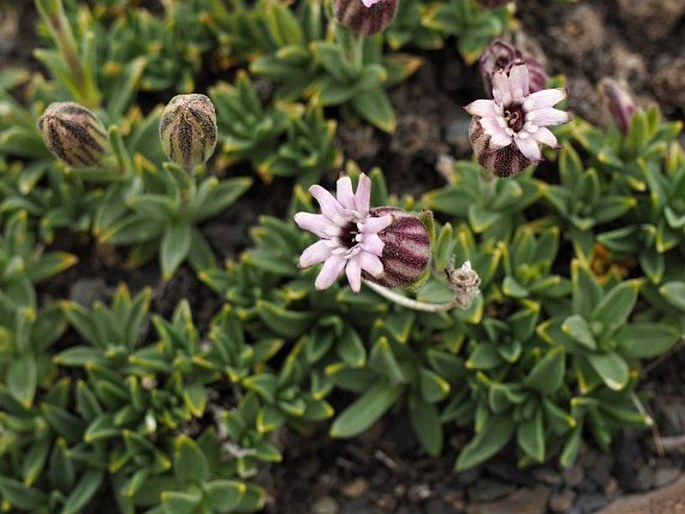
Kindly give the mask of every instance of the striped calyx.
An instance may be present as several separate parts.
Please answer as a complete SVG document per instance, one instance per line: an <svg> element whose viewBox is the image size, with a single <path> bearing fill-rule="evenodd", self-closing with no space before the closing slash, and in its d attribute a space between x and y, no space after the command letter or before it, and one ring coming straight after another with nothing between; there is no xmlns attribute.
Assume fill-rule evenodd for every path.
<svg viewBox="0 0 685 514"><path fill-rule="evenodd" d="M396 14L398 7L398 0L376 0L375 2L360 0L333 0L333 9L336 17L339 22L359 34L367 36L375 34L387 28L393 20Z"/></svg>
<svg viewBox="0 0 685 514"><path fill-rule="evenodd" d="M479 118L474 117L469 128L469 138L477 161L480 165L489 170L497 177L502 178L510 178L520 173L533 163L528 160L515 145L509 145L499 148L491 144L491 137L485 133Z"/></svg>
<svg viewBox="0 0 685 514"><path fill-rule="evenodd" d="M164 110L160 123L160 137L163 148L167 156L187 171L191 171L194 166L204 163L209 159L214 151L217 140L217 125L215 108L211 101L205 94L186 94L173 97Z"/></svg>
<svg viewBox="0 0 685 514"><path fill-rule="evenodd" d="M430 238L425 225L418 217L401 209L393 207L380 207L371 209L370 213L373 218L392 214L393 220L389 226L378 233L378 235L384 244L380 259L383 265L383 276L379 279L368 276L364 277L387 287L406 287L414 285L424 277L430 263L432 254Z"/></svg>
<svg viewBox="0 0 685 514"><path fill-rule="evenodd" d="M75 102L55 102L50 104L38 121L38 128L47 147L54 155L67 164L74 167L94 166L100 162L106 153L108 148L106 131L101 121L89 110Z"/></svg>
<svg viewBox="0 0 685 514"><path fill-rule="evenodd" d="M547 75L541 63L534 55L515 46L498 39L491 42L485 50L479 59L479 67L487 94L491 95L493 87L492 81L492 77L495 72L502 70L508 74L514 65L522 63L526 65L528 71L529 81L529 91L532 93L545 89L547 82Z"/></svg>

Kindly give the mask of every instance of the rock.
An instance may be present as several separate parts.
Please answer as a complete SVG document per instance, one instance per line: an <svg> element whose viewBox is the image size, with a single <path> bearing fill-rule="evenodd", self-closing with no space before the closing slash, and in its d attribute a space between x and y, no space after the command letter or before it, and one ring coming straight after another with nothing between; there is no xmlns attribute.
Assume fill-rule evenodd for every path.
<svg viewBox="0 0 685 514"><path fill-rule="evenodd" d="M659 488L663 487L672 483L680 477L683 473L679 468L672 466L664 466L656 469L654 473L654 487Z"/></svg>
<svg viewBox="0 0 685 514"><path fill-rule="evenodd" d="M380 511L367 506L364 501L355 500L348 503L344 505L340 511L340 514L379 514Z"/></svg>
<svg viewBox="0 0 685 514"><path fill-rule="evenodd" d="M640 467L637 473L636 478L634 485L637 491L646 491L651 489L654 487L655 477L654 478L655 472L647 463Z"/></svg>
<svg viewBox="0 0 685 514"><path fill-rule="evenodd" d="M417 503L425 500L431 496L431 490L429 486L425 484L415 484L410 486L407 492L407 496L408 500L412 503Z"/></svg>
<svg viewBox="0 0 685 514"><path fill-rule="evenodd" d="M609 480L604 489L604 493L608 496L614 496L619 490L619 486L618 481L615 477L611 476L610 476Z"/></svg>
<svg viewBox="0 0 685 514"><path fill-rule="evenodd" d="M564 470L563 475L564 482L569 486L573 488L576 488L582 484L585 478L585 472L578 466L574 466Z"/></svg>
<svg viewBox="0 0 685 514"><path fill-rule="evenodd" d="M468 495L470 500L476 502L489 502L503 497L509 494L516 489L516 486L512 484L486 478L484 478L476 482L475 484L468 488Z"/></svg>
<svg viewBox="0 0 685 514"><path fill-rule="evenodd" d="M540 467L532 471L533 477L540 482L550 485L559 485L563 483L563 478L561 474L557 471L549 467Z"/></svg>
<svg viewBox="0 0 685 514"><path fill-rule="evenodd" d="M424 508L425 514L454 514L454 510L442 500L435 498L429 500Z"/></svg>
<svg viewBox="0 0 685 514"><path fill-rule="evenodd" d="M102 278L83 278L76 281L71 288L70 293L70 299L86 307L90 307L97 301L106 301L109 295L107 286Z"/></svg>
<svg viewBox="0 0 685 514"><path fill-rule="evenodd" d="M571 489L566 489L560 492L552 494L549 501L549 507L551 511L561 513L566 513L570 511L574 500L576 495Z"/></svg>
<svg viewBox="0 0 685 514"><path fill-rule="evenodd" d="M629 495L618 499L602 510L597 514L685 514L685 475L676 482L668 486L648 493Z"/></svg>
<svg viewBox="0 0 685 514"><path fill-rule="evenodd" d="M368 491L369 487L369 482L365 479L360 477L355 479L351 482L345 485L340 489L343 495L349 498L358 498Z"/></svg>
<svg viewBox="0 0 685 514"><path fill-rule="evenodd" d="M611 500L602 494L592 493L587 493L579 496L576 503L575 507L578 508L579 512L588 514L593 513L607 504Z"/></svg>
<svg viewBox="0 0 685 514"><path fill-rule="evenodd" d="M470 504L466 510L466 514L545 514L549 495L549 489L541 484L535 487L520 489L501 500L494 502Z"/></svg>
<svg viewBox="0 0 685 514"><path fill-rule="evenodd" d="M608 455L600 455L597 459L593 466L588 468L587 474L589 479L601 489L605 489L610 479L611 468L613 464L612 458Z"/></svg>
<svg viewBox="0 0 685 514"><path fill-rule="evenodd" d="M323 496L316 501L312 507L311 514L337 514L339 511L339 506L337 502L332 497L328 496Z"/></svg>
<svg viewBox="0 0 685 514"><path fill-rule="evenodd" d="M685 12L685 3L680 0L641 0L637 2L633 0L618 0L618 14L622 21L635 33L639 33L639 37L654 41L667 38Z"/></svg>

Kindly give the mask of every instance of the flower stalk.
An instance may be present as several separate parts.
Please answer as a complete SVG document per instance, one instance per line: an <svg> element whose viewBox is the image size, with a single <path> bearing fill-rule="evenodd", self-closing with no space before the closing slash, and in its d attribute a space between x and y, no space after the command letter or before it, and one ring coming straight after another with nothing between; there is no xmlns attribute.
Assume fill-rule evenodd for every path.
<svg viewBox="0 0 685 514"><path fill-rule="evenodd" d="M406 297L386 287L366 279L363 279L363 283L380 295L392 302L400 306L410 309L423 312L434 313L447 312L455 308L464 310L468 309L479 292L480 279L477 273L472 269L469 261L467 261L458 269L454 269L452 263L445 272L454 290L454 296L450 301L439 303L430 303Z"/></svg>
<svg viewBox="0 0 685 514"><path fill-rule="evenodd" d="M61 55L68 65L71 76L71 84L64 84L70 87L76 100L87 107L94 108L100 106L101 94L95 82L93 71L90 66L84 67L83 62L90 63L90 55L94 49L94 37L92 33L86 34L86 42L90 48L85 49L85 58L81 59L74 35L69 25L64 9L62 0L37 0L36 5L47 26L52 37L57 44Z"/></svg>

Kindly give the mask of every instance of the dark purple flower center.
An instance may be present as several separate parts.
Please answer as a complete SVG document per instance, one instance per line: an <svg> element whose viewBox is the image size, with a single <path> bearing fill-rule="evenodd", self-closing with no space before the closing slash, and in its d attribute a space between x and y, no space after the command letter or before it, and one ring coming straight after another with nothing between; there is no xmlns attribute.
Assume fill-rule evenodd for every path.
<svg viewBox="0 0 685 514"><path fill-rule="evenodd" d="M341 243L345 248L350 249L354 247L358 242L356 238L359 232L356 222L350 221L342 228L339 238Z"/></svg>
<svg viewBox="0 0 685 514"><path fill-rule="evenodd" d="M509 127L515 132L519 132L522 130L525 120L525 114L523 108L521 104L511 104L511 105L504 107L504 117L507 122Z"/></svg>

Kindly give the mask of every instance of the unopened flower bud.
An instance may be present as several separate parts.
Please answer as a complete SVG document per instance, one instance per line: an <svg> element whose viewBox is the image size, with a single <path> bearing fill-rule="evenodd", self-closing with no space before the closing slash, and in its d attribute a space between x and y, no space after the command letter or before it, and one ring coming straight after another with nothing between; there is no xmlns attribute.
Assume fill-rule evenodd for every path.
<svg viewBox="0 0 685 514"><path fill-rule="evenodd" d="M636 103L632 95L616 81L610 78L603 78L600 82L599 88L606 105L622 135L626 136L634 114L637 108Z"/></svg>
<svg viewBox="0 0 685 514"><path fill-rule="evenodd" d="M50 104L38 121L38 126L44 142L50 151L61 160L70 166L77 167L93 166L98 164L105 155L107 147L107 136L105 128L100 120L89 110L75 102L55 102Z"/></svg>
<svg viewBox="0 0 685 514"><path fill-rule="evenodd" d="M195 166L206 162L211 156L214 151L217 140L217 127L216 112L214 106L209 98L202 94L185 94L173 97L164 110L160 123L160 137L164 151L169 158L189 172Z"/></svg>
<svg viewBox="0 0 685 514"><path fill-rule="evenodd" d="M391 215L393 220L391 224L377 234L384 244L380 259L383 265L383 274L380 280L369 276L365 278L387 287L409 287L420 281L424 276L430 263L432 253L429 235L425 225L418 217L401 209L393 207L378 207L370 210L370 216L375 217Z"/></svg>
<svg viewBox="0 0 685 514"><path fill-rule="evenodd" d="M477 0L478 3L482 6L489 9L495 9L503 6L513 0Z"/></svg>
<svg viewBox="0 0 685 514"><path fill-rule="evenodd" d="M387 28L393 20L396 14L398 7L398 0L333 0L333 8L335 16L340 23L348 27L356 33L366 36L375 34Z"/></svg>
<svg viewBox="0 0 685 514"><path fill-rule="evenodd" d="M469 138L477 161L480 165L489 170L496 176L500 178L508 178L516 175L520 173L533 163L528 160L515 145L508 145L502 148L496 147L491 144L491 137L485 133L479 118L474 118L471 123L469 130Z"/></svg>
<svg viewBox="0 0 685 514"><path fill-rule="evenodd" d="M485 89L488 94L492 94L492 77L494 73L500 70L508 73L515 64L525 64L528 70L529 82L529 88L531 93L545 89L547 81L547 75L544 69L540 63L531 53L523 51L512 45L500 40L495 40L489 44L479 59L479 66Z"/></svg>

